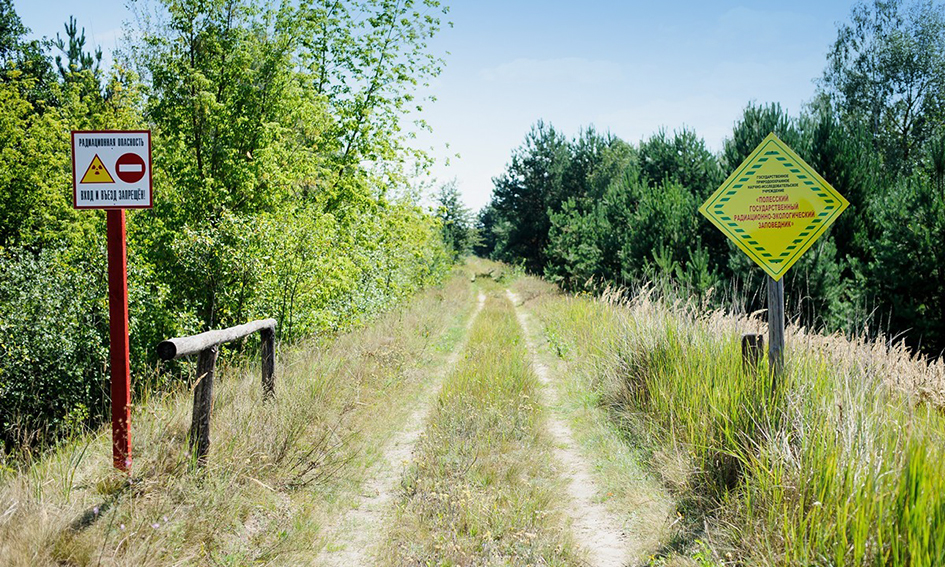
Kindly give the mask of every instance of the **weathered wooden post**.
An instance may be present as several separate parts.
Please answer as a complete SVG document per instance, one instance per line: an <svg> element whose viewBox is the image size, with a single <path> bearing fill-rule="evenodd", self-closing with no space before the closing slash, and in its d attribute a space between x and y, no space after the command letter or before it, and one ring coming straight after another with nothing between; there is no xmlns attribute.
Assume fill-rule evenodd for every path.
<svg viewBox="0 0 945 567"><path fill-rule="evenodd" d="M759 365L764 347L764 338L762 334L754 333L744 333L741 338L741 344L743 367L747 373L756 371Z"/></svg>
<svg viewBox="0 0 945 567"><path fill-rule="evenodd" d="M274 328L265 328L260 330L261 350L261 365L263 398L267 400L274 396L274 368L275 364L274 347Z"/></svg>
<svg viewBox="0 0 945 567"><path fill-rule="evenodd" d="M784 302L784 284L783 279L775 280L767 275L767 293L769 338L768 353L769 369L772 381L772 391L776 393L784 368L784 339L785 325Z"/></svg>
<svg viewBox="0 0 945 567"><path fill-rule="evenodd" d="M218 345L212 345L199 353L197 368L198 381L195 387L191 429L189 435L189 441L199 466L205 466L210 443L210 421L213 403L212 395L215 364L219 351Z"/></svg>

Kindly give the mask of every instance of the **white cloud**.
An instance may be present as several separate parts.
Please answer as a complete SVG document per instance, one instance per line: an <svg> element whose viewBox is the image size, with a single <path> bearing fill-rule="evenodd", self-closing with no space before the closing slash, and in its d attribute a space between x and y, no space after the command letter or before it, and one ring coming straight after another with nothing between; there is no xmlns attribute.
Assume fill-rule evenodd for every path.
<svg viewBox="0 0 945 567"><path fill-rule="evenodd" d="M562 83L588 85L602 84L617 81L622 78L622 67L617 63L605 60L590 60L582 58L570 57L564 58L539 60L535 59L519 58L492 68L483 69L480 73L481 77L487 81L494 82L519 83Z"/></svg>
<svg viewBox="0 0 945 567"><path fill-rule="evenodd" d="M673 99L652 99L630 107L602 114L595 121L602 125L606 124L613 133L632 143L649 138L662 127L672 132L683 127L694 129L697 135L703 138L711 151L721 151L723 139L731 134L732 125L748 101L733 97L721 97L703 94L697 94Z"/></svg>

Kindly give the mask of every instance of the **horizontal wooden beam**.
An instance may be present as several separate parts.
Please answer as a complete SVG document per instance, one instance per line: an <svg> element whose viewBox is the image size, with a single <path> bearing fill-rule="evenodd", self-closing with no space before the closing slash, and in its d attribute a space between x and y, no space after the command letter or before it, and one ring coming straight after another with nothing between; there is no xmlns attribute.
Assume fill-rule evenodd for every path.
<svg viewBox="0 0 945 567"><path fill-rule="evenodd" d="M276 326L275 318L255 321L242 325L231 327L226 329L209 331L196 335L169 339L162 342L157 346L157 352L159 357L164 360L171 360L192 354L198 353L210 347L239 339L264 329L274 330Z"/></svg>

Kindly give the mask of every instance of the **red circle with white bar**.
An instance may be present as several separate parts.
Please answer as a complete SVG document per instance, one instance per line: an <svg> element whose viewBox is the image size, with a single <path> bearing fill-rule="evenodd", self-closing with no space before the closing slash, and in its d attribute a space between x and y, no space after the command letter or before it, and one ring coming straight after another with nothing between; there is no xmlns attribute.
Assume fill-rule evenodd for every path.
<svg viewBox="0 0 945 567"><path fill-rule="evenodd" d="M139 181L144 177L146 166L143 158L137 154L133 153L125 153L117 159L115 166L116 175L123 181L127 183L135 183Z"/></svg>

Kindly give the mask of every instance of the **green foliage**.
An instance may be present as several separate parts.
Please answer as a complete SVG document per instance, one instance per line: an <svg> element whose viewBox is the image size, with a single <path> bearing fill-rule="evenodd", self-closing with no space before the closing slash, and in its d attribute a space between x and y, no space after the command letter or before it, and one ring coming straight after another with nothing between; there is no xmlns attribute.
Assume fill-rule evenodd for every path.
<svg viewBox="0 0 945 567"><path fill-rule="evenodd" d="M470 210L464 206L455 180L441 186L435 197L437 206L436 213L442 225L443 237L444 241L452 251L455 260L471 252L476 238L476 233L472 223L472 216Z"/></svg>
<svg viewBox="0 0 945 567"><path fill-rule="evenodd" d="M154 346L162 339L276 316L280 340L293 340L358 324L441 278L451 264L438 219L416 205L405 163L426 164L424 155L409 148L401 123L421 108L414 94L439 72L441 61L426 47L446 11L437 1L285 2L278 6L241 0L165 0L153 5L133 4L139 31L115 58L120 62L106 75L99 70L100 50L87 48L84 31L73 17L65 26L65 36L48 45L30 41L9 0L0 0L0 192L0 274L5 294L0 300L0 320L9 334L3 346L16 353L0 370L5 445L49 441L70 427L94 423L107 413L107 392L101 387L106 371L107 326L102 212L73 210L69 130L151 128L155 209L127 213L132 372L137 395L176 380L175 372L154 372ZM19 311L37 314L25 322L15 316ZM54 64L46 49L58 49Z"/></svg>
<svg viewBox="0 0 945 567"><path fill-rule="evenodd" d="M775 133L784 143L798 151L802 150L802 141L795 123L781 108L780 104L774 103L760 106L750 102L746 107L740 120L735 124L731 137L725 140L721 158L724 170L730 172L741 164L763 140L769 133Z"/></svg>
<svg viewBox="0 0 945 567"><path fill-rule="evenodd" d="M475 228L477 236L476 240L473 246L473 251L477 256L484 257L488 257L495 252L499 243L498 233L502 229L498 226L499 220L495 209L490 202L480 210L476 217L476 223Z"/></svg>
<svg viewBox="0 0 945 567"><path fill-rule="evenodd" d="M711 297L711 305L753 311L766 308L765 275L718 230L696 213L699 205L722 183L723 173L741 164L769 133L775 132L852 202L839 220L785 275L788 317L806 326L858 334L903 333L909 344L937 354L945 343L944 264L938 244L945 240L942 203L945 193L945 133L933 136L914 157L912 173L890 174L865 125L835 112L824 94L800 118L787 115L778 104L748 104L717 158L692 131L685 129L669 134L663 129L635 148L617 139L587 130L571 141L541 121L532 129L503 176L496 178L492 203L479 214L479 231L484 236L476 252L526 266L571 290L599 290L611 285L637 287L653 281L665 292L690 294L700 303Z"/></svg>
<svg viewBox="0 0 945 567"><path fill-rule="evenodd" d="M334 0L306 0L300 3L294 17L300 27L301 45L299 56L307 68L305 89L327 103L331 122L325 134L331 170L326 200L328 210L332 210L350 198L355 187L346 182L348 177L359 174L363 162L387 162L384 175L402 181L404 174L391 162L406 154L425 163L426 157L406 146L400 123L411 111L421 111L424 99L417 100L417 92L442 71L443 59L428 50L427 42L437 34L449 9L438 0L364 0L349 2ZM428 127L421 118L415 122L423 128Z"/></svg>
<svg viewBox="0 0 945 567"><path fill-rule="evenodd" d="M7 250L0 257L0 417L5 445L30 443L45 435L59 433L77 412L96 417L102 416L107 394L108 328L107 296L103 265L103 249L93 246L86 254L78 255L71 251L47 249L37 255L25 250Z"/></svg>
<svg viewBox="0 0 945 567"><path fill-rule="evenodd" d="M528 134L522 147L516 150L506 172L496 179L492 202L480 218L480 231L486 247L480 249L496 258L515 263L522 262L526 268L534 272L540 272L556 262L547 253L561 254L561 247L549 241L552 232L561 233L552 227L561 214L572 217L594 207L594 203L605 195L613 179L621 175L636 159L635 149L614 136L598 134L594 129L585 130L571 142L549 125L539 121Z"/></svg>
<svg viewBox="0 0 945 567"><path fill-rule="evenodd" d="M573 183L567 190L577 195L564 202L559 212L550 213L549 242L546 249L545 275L569 289L592 289L613 283L627 285L648 277L679 276L692 284L699 295L717 283L717 268L703 248L703 238L720 248L720 238L706 230L691 213L720 176L717 161L691 131L684 130L669 138L664 131L642 144L639 153L619 139L598 137L590 130L572 144L574 158L568 170ZM594 153L584 150L595 138L603 149ZM585 172L583 179L573 174L574 170Z"/></svg>
<svg viewBox="0 0 945 567"><path fill-rule="evenodd" d="M723 181L722 171L715 156L706 148L703 140L692 130L684 128L674 134L671 139L663 128L648 140L640 143L640 175L651 185L656 185L662 182L674 181L693 192L696 197L703 199L708 197Z"/></svg>
<svg viewBox="0 0 945 567"><path fill-rule="evenodd" d="M44 54L47 44L45 40L27 40L26 37L29 32L15 11L11 0L0 0L0 82L16 81L20 79L28 79L25 97L30 103L39 105L40 109L53 96L49 89L57 82L49 61Z"/></svg>
<svg viewBox="0 0 945 567"><path fill-rule="evenodd" d="M613 277L614 273L605 266L605 260L615 258L619 248L613 246L608 237L613 234L609 213L614 211L602 204L595 204L587 211L581 211L573 198L564 203L561 212L552 214L547 253L549 261L545 268L545 277L567 289L592 289L597 285Z"/></svg>
<svg viewBox="0 0 945 567"><path fill-rule="evenodd" d="M529 132L522 147L514 152L507 171L493 180L495 185L491 205L500 221L493 229L496 233L496 246L492 253L493 257L513 263L524 262L526 268L532 271L540 271L545 264L545 253L551 223L549 213L556 212L563 202L565 194L565 174L570 160L568 144L565 138L551 126L539 121Z"/></svg>
<svg viewBox="0 0 945 567"><path fill-rule="evenodd" d="M79 32L77 23L74 17L70 15L70 20L65 26L67 41L58 35L54 43L61 53L66 56L66 64L63 65L62 55L57 55L55 59L61 77L65 80L84 70L90 70L94 76L98 77L102 55L101 49L97 48L94 54L86 53L84 49L86 41L84 28Z"/></svg>
<svg viewBox="0 0 945 567"><path fill-rule="evenodd" d="M945 252L942 245L945 240L945 195L925 175L915 174L904 178L874 197L870 204L871 217L881 229L870 245L871 259L868 268L870 286L885 300L881 317L894 330L911 329L910 336L915 340L930 343L939 349L945 332Z"/></svg>
<svg viewBox="0 0 945 567"><path fill-rule="evenodd" d="M915 155L945 119L942 109L945 102L945 9L929 1L917 0L907 4L901 0L873 0L873 3L862 2L853 7L850 23L840 24L837 39L828 55L828 63L822 82L824 92L847 122L864 124L871 134L873 144L890 173L910 172L915 160Z"/></svg>
<svg viewBox="0 0 945 567"><path fill-rule="evenodd" d="M294 47L291 29L286 29L271 11L262 13L245 2L179 2L167 1L168 21L162 26L147 30L134 52L145 75L152 80L145 114L155 127L155 159L174 183L165 188L161 213L180 226L192 219L212 219L224 211L241 214L274 209L301 180L286 175L317 168L307 166L312 153L290 142L293 108L301 106L303 114L317 123L325 121L309 106L317 104L294 86L291 57ZM288 165L301 160L301 169ZM279 152L288 145L290 152Z"/></svg>

